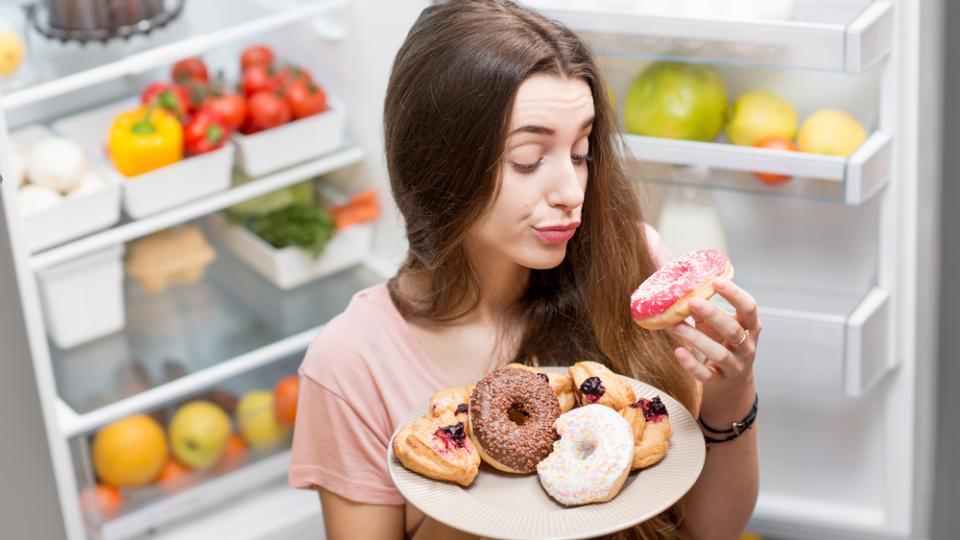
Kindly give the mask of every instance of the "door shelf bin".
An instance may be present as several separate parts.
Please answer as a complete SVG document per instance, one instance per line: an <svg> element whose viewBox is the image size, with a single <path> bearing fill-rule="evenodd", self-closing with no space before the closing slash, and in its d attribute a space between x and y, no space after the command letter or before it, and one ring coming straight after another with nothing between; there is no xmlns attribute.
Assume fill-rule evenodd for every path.
<svg viewBox="0 0 960 540"><path fill-rule="evenodd" d="M820 312L769 306L760 298L760 316L763 326L756 362L757 385L765 391L812 394L841 395L853 398L862 396L886 373L894 368L892 349L889 343L890 295L884 289L874 288L858 301L848 313L841 309ZM824 305L837 303L824 297Z"/></svg>
<svg viewBox="0 0 960 540"><path fill-rule="evenodd" d="M892 169L892 138L887 133L875 132L848 158L816 154L762 149L717 142L700 142L631 135L625 136L626 145L632 157L649 168L639 176L650 181L753 192L831 200L857 206L868 200L888 183ZM775 173L794 177L782 184L768 185L755 178L752 172ZM709 168L705 178L676 173L672 167L655 167L651 165Z"/></svg>
<svg viewBox="0 0 960 540"><path fill-rule="evenodd" d="M846 0L827 3L816 0L796 0L792 20L745 20L601 11L584 1L529 0L527 4L588 38L594 50L601 54L641 57L679 57L699 61L812 69L862 74L889 55L893 39L893 5L886 1Z"/></svg>

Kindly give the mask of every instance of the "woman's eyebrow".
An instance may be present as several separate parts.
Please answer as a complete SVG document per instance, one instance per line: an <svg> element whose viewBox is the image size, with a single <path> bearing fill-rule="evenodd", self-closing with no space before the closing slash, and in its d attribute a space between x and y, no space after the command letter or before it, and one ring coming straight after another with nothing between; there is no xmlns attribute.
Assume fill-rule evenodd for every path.
<svg viewBox="0 0 960 540"><path fill-rule="evenodd" d="M509 135L511 136L520 132L544 135L551 135L555 134L555 130L544 126L534 125L525 125L513 130ZM591 117L583 123L580 128L581 132L592 125L594 121L595 117Z"/></svg>

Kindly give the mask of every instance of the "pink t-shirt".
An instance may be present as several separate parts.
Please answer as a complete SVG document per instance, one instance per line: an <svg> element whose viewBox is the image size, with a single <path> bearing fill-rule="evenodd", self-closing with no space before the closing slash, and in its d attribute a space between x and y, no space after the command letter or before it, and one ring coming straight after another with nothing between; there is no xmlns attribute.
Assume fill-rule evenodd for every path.
<svg viewBox="0 0 960 540"><path fill-rule="evenodd" d="M289 473L289 482L292 487L313 489L320 487L356 502L380 505L401 505L405 502L391 480L386 463L387 448L393 432L410 411L427 401L435 391L454 385L420 347L405 320L393 304L385 282L356 293L344 312L328 323L310 346L299 371L301 379L300 392ZM646 226L647 240L660 264L671 258L653 228ZM408 536L419 526L419 518L416 523L407 522Z"/></svg>

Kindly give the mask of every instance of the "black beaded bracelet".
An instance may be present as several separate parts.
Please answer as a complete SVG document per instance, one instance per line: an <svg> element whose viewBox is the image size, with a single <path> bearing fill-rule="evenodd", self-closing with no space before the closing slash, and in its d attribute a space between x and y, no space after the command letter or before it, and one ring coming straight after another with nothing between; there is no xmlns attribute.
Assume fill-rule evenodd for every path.
<svg viewBox="0 0 960 540"><path fill-rule="evenodd" d="M758 395L755 395L755 400L751 409L745 417L740 421L732 422L730 429L723 430L719 430L709 426L702 420L702 417L698 417L698 424L705 430L711 433L719 435L728 435L724 438L713 438L708 436L704 436L707 443L720 443L732 441L738 437L752 426L756 419L758 411Z"/></svg>

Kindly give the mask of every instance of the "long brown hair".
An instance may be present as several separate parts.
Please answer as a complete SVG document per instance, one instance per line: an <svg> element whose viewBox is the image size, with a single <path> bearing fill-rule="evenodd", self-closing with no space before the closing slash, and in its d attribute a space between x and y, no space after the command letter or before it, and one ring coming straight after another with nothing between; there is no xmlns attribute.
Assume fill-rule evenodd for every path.
<svg viewBox="0 0 960 540"><path fill-rule="evenodd" d="M656 269L642 226L643 220L637 194L625 175L620 135L599 70L587 46L569 29L507 0L456 0L424 9L396 56L387 91L384 113L386 158L394 197L406 222L409 253L399 272L389 283L390 294L403 315L439 322L452 321L472 310L480 299L480 282L464 250L464 236L495 200L514 100L520 84L533 73L544 73L583 79L591 88L596 115L589 143L591 153L581 226L567 247L567 255L559 266L546 270L531 270L529 285L520 307L524 323L514 361L560 366L587 359L604 363L617 372L649 382L674 396L688 407L694 406L694 383L673 357L675 342L667 333L645 331L632 322L629 310L629 293ZM678 537L678 516L673 511L616 536L623 538L657 539ZM400 290L399 279L409 275L426 283L425 292L412 299Z"/></svg>

